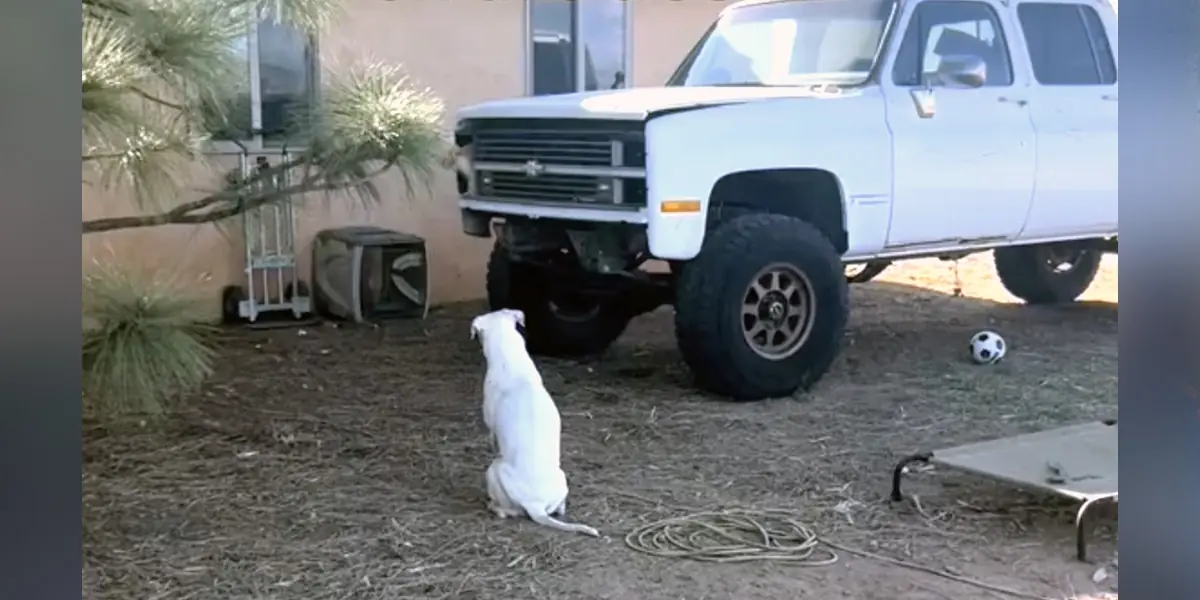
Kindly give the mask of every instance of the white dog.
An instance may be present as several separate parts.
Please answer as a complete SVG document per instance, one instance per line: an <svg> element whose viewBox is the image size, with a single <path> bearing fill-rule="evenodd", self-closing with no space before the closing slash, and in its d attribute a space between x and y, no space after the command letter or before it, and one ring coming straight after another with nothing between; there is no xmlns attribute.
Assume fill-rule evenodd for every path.
<svg viewBox="0 0 1200 600"><path fill-rule="evenodd" d="M524 315L520 310L503 309L475 317L471 327L471 336L479 340L488 364L484 387L483 417L498 454L486 472L489 509L501 518L527 516L538 524L561 530L599 536L597 529L581 524L564 523L551 515L565 516L568 487L565 474L560 467L561 420L554 401L547 391L532 359L526 350L523 337L516 327L524 324Z"/></svg>

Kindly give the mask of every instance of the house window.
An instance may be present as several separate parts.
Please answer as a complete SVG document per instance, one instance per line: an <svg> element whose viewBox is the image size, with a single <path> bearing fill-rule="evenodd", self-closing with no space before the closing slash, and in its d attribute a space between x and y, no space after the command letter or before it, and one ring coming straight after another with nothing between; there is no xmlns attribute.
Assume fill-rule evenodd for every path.
<svg viewBox="0 0 1200 600"><path fill-rule="evenodd" d="M235 48L245 64L248 84L239 95L231 111L231 126L217 137L224 140L235 139L252 147L277 147L291 141L299 119L312 110L316 102L319 77L317 69L317 48L315 38L288 25L265 19L237 42Z"/></svg>
<svg viewBox="0 0 1200 600"><path fill-rule="evenodd" d="M542 95L625 88L629 77L631 13L625 0L526 0L527 13L526 90L530 95Z"/></svg>

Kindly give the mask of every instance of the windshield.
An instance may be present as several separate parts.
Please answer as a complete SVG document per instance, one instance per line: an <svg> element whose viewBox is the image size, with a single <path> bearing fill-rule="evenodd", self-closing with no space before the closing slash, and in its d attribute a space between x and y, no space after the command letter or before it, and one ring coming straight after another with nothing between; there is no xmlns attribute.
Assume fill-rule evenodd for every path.
<svg viewBox="0 0 1200 600"><path fill-rule="evenodd" d="M857 84L866 80L877 56L884 29L895 4L894 0L785 0L735 8L721 17L691 52L667 84L671 86L754 85L782 86L826 83Z"/></svg>

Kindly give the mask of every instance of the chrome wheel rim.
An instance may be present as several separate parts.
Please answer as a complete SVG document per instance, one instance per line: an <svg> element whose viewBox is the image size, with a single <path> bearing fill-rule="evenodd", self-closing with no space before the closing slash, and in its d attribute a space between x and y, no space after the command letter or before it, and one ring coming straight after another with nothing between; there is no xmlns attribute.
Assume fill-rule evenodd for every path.
<svg viewBox="0 0 1200 600"><path fill-rule="evenodd" d="M806 275L792 265L777 263L763 268L753 278L743 294L741 310L741 325L745 341L756 354L769 360L777 361L790 357L802 347L811 331L815 314L816 302L811 283Z"/></svg>

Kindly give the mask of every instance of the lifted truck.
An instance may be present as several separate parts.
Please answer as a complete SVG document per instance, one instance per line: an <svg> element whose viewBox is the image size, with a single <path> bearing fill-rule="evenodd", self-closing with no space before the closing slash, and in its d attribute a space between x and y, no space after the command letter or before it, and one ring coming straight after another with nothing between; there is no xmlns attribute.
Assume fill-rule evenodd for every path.
<svg viewBox="0 0 1200 600"><path fill-rule="evenodd" d="M674 305L678 347L701 387L740 401L782 396L813 386L830 368L839 351L849 314L847 266L928 257L956 258L993 250L997 273L1009 292L1029 303L1072 302L1092 283L1103 253L1117 250L1117 17L1104 0L751 0L727 7L663 87L520 98L483 103L459 111L456 134L463 229L468 235L498 238L488 266L487 293L491 305L525 310L527 344L533 353L562 356L599 353L619 337L632 318L666 303ZM650 260L667 261L670 273L651 273L642 268Z"/></svg>

